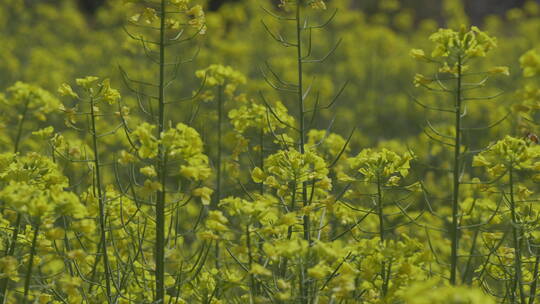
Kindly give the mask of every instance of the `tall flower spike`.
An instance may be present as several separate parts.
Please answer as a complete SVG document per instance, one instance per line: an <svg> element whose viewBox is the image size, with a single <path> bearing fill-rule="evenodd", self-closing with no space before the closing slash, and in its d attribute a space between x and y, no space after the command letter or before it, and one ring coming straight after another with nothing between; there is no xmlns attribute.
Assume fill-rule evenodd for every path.
<svg viewBox="0 0 540 304"><path fill-rule="evenodd" d="M469 64L474 60L485 56L497 46L497 40L473 25L470 29L463 26L458 30L448 29L440 29L429 37L433 45L433 49L429 57L424 50L414 49L410 52L413 58L436 65L436 70L430 78L420 74L415 75L413 82L416 87L422 87L432 91L439 92L448 97L449 104L445 106L433 106L413 99L416 104L431 112L446 113L452 115L449 119L452 128L445 132L436 129L431 122L427 119L427 128L424 132L432 141L438 143L442 147L451 147L451 156L452 188L450 192L451 198L451 214L452 222L449 230L451 241L450 268L450 283L454 285L459 283L458 271L460 262L464 257L459 254L462 230L460 226L462 221L462 208L460 203L463 198L463 179L467 172L466 170L470 163L466 161L467 148L465 144L471 144L463 139L471 128L464 126L469 102L483 100L491 101L501 94L484 97L473 96L472 89L476 95L478 90L483 87L492 74L509 75L509 68L496 66L483 71L475 72L469 72ZM505 120L504 116L500 121L485 128L490 129Z"/></svg>

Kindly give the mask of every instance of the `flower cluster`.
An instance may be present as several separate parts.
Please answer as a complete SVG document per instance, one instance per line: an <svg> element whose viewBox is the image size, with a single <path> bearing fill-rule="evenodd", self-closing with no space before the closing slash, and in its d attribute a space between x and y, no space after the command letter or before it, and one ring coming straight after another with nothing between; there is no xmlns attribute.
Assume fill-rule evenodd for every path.
<svg viewBox="0 0 540 304"><path fill-rule="evenodd" d="M175 13L167 14L165 21L166 29L177 30L182 30L186 27L190 27L198 32L196 33L202 35L206 33L206 19L205 12L200 4L190 5L191 0L169 0L166 6L166 11L168 10ZM143 1L130 1L140 5L141 3L142 7L138 8L136 13L129 18L129 21L137 25L144 24L148 26L156 25L159 21L164 12L161 12L152 7L144 6Z"/></svg>
<svg viewBox="0 0 540 304"><path fill-rule="evenodd" d="M329 133L325 130L316 130L314 129L309 131L307 135L308 139L307 145L312 149L320 152L324 156L327 161L334 161L341 153L344 154L351 149L347 146L347 142L341 135L333 133Z"/></svg>
<svg viewBox="0 0 540 304"><path fill-rule="evenodd" d="M253 128L257 130L262 130L266 133L275 132L279 129L283 129L289 126L295 126L295 119L289 114L287 109L282 102L278 101L273 104L271 110L267 109L264 105L257 104L252 102L233 109L228 114L229 118L234 128L238 133L243 134L245 133L247 129Z"/></svg>
<svg viewBox="0 0 540 304"><path fill-rule="evenodd" d="M286 10L290 10L291 7L299 4L304 5L315 10L326 10L327 8L325 0L280 0L280 2L279 7L280 7Z"/></svg>
<svg viewBox="0 0 540 304"><path fill-rule="evenodd" d="M495 302L492 298L488 296L479 288L460 286L448 286L447 284L438 282L435 278L421 283L420 282L413 284L405 294L405 298L409 303L422 304L450 304L473 303L479 303L494 304Z"/></svg>
<svg viewBox="0 0 540 304"><path fill-rule="evenodd" d="M524 132L530 132L537 129L538 125L535 118L537 113L540 108L540 89L534 81L527 81L518 92L518 96L521 100L521 102L514 105L514 110L518 112L523 119L520 121L521 127ZM530 78L540 75L540 56L536 50L533 49L528 51L520 57L519 61L522 69L524 77Z"/></svg>
<svg viewBox="0 0 540 304"><path fill-rule="evenodd" d="M14 110L16 105L24 105L28 112L32 114L36 119L44 121L46 119L45 115L53 111L59 107L59 103L58 99L48 92L37 86L21 82L17 82L6 90L7 94L1 101L4 101L0 105L5 107L1 110L5 111L10 108Z"/></svg>
<svg viewBox="0 0 540 304"><path fill-rule="evenodd" d="M302 154L297 150L292 148L287 150L281 150L267 157L265 161L265 166L264 170L257 167L252 171L252 178L255 183L263 183L268 186L277 190L278 196L290 196L292 191L296 191L302 188L303 183L312 184L316 192L330 190L332 186L331 180L328 176L329 171L326 163L322 157L311 151Z"/></svg>
<svg viewBox="0 0 540 304"><path fill-rule="evenodd" d="M103 101L109 104L113 104L117 102L121 97L119 91L115 89L110 86L110 80L106 79L100 80L99 77L93 76L88 76L84 78L80 78L76 79L76 83L79 88L84 91L88 98L92 98L96 102ZM58 88L58 93L62 96L67 96L71 97L75 99L80 99L80 96L73 89L69 84L64 83Z"/></svg>
<svg viewBox="0 0 540 304"><path fill-rule="evenodd" d="M540 71L540 55L537 51L533 49L528 51L519 58L519 62L521 67L523 70L523 75L526 77L531 77L539 75Z"/></svg>
<svg viewBox="0 0 540 304"><path fill-rule="evenodd" d="M85 217L87 213L86 207L80 203L76 194L66 190L68 180L59 170L56 164L48 158L35 153L31 153L24 156L20 156L16 154L8 153L0 155L0 182L4 185L0 193L0 200L4 201L8 207L17 212L23 213L41 220L48 218L55 218L64 215L80 219Z"/></svg>
<svg viewBox="0 0 540 304"><path fill-rule="evenodd" d="M50 93L38 86L21 82L17 82L6 89L6 94L0 93L0 152L11 151L22 151L21 147L36 149L36 142L29 140L25 140L30 130L40 130L47 121L55 112L60 106L59 100Z"/></svg>
<svg viewBox="0 0 540 304"><path fill-rule="evenodd" d="M434 48L429 56L421 49L412 49L409 54L417 60L438 62L440 63L439 72L453 74L463 73L468 70L469 66L465 64L468 60L473 58L484 57L492 50L497 47L497 42L495 38L482 31L477 26L473 26L469 29L463 27L458 31L450 29L440 29L431 35L430 40L434 43ZM496 67L491 69L489 73L509 75L508 67ZM418 75L415 78L415 83L422 83L421 79Z"/></svg>
<svg viewBox="0 0 540 304"><path fill-rule="evenodd" d="M540 151L537 146L533 146L524 139L514 138L516 137L506 136L505 138L492 145L486 150L475 156L473 160L473 166L480 167L485 167L489 175L493 177L497 177L505 173L510 169L519 170L523 170L536 168L540 164L538 159Z"/></svg>
<svg viewBox="0 0 540 304"><path fill-rule="evenodd" d="M396 185L409 174L411 155L400 155L392 151L383 148L381 151L375 151L368 149L362 150L357 156L349 158L348 163L354 174L358 173L362 175L362 180L366 182L379 182L390 185ZM344 173L341 177L342 180L354 180L354 178Z"/></svg>
<svg viewBox="0 0 540 304"><path fill-rule="evenodd" d="M196 71L196 77L204 79L206 84L211 87L223 87L225 93L232 96L237 88L239 84L244 84L246 80L245 76L240 72L236 70L231 67L218 64L214 64L204 69Z"/></svg>
<svg viewBox="0 0 540 304"><path fill-rule="evenodd" d="M86 76L88 77L75 79L79 92L78 94L68 83L63 83L58 89L58 93L62 96L70 97L73 101L71 106L63 105L59 108L64 112L65 118L65 124L74 128L78 121L78 117L81 116L80 108L83 107L83 113L87 111L91 113L95 113L94 117L99 116L96 114L100 113L100 103L104 103L107 105L112 105L117 103L121 97L119 91L111 87L109 79L100 80L99 77L93 76ZM91 111L87 110L88 107L92 107ZM122 111L126 113L126 108Z"/></svg>

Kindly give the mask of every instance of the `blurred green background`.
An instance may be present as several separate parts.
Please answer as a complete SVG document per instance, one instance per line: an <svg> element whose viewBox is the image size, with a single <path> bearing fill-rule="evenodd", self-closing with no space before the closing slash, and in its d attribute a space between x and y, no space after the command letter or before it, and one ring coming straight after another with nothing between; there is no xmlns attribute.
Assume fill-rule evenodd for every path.
<svg viewBox="0 0 540 304"><path fill-rule="evenodd" d="M514 92L523 85L518 59L524 52L538 46L540 31L540 10L537 1L485 0L466 1L454 0L429 1L425 0L372 0L368 1L346 0L330 0L327 11L313 16L313 20L324 20L337 8L337 16L327 28L313 33L313 52L315 57L322 57L341 39L338 50L322 64L306 66L306 73L324 103L332 99L346 81L350 82L336 105L329 111L318 113L313 122L313 128L326 129L333 120L330 131L346 136L354 125L359 128L353 139L353 147L359 148L381 145L394 145L394 139L430 154L423 131L426 117L431 117L439 126L444 126L449 117L435 116L414 105L410 96L416 96L427 103L442 103L450 101L414 88L412 81L415 73L432 73L434 67L413 61L408 52L413 48L429 48L429 36L441 26L457 28L461 25L478 25L499 40L499 46L488 59L482 60L475 68L480 70L494 66L505 65L510 67L511 77L492 79L482 94L488 95L502 90L506 93L495 102L476 105L468 111L467 124L475 126L495 121L508 113L511 105L521 102ZM149 82L156 79L157 68L145 57L143 47L126 34L123 28L131 14L120 1L95 1L71 0L37 1L4 0L0 12L0 91L19 81L31 82L53 92L64 82L72 83L75 78L91 75L110 78L113 86L121 89L125 104L136 107L137 102L120 77L120 66L133 78ZM295 80L294 54L271 39L260 23L263 19L273 31L286 34L289 30L266 15L261 6L270 8L277 3L269 0L249 1L197 1L205 6L208 30L206 35L187 46L170 50L169 55L189 59L196 53L195 60L180 67L179 79L170 87L169 96L180 97L188 95L200 85L194 75L195 71L216 63L232 66L246 75L250 81L238 90L259 103L259 91L265 92L270 100L282 100L294 115L294 96L274 92L262 78L260 69L266 62L286 80ZM474 136L473 146L482 146L506 134L521 135L518 118L513 116L496 128ZM213 126L208 124L216 116L213 103L201 103L202 109L192 124L206 137L213 137ZM186 121L194 106L186 104L177 106L169 116L175 121ZM235 103L227 103L227 110L235 108ZM51 123L63 125L62 119Z"/></svg>

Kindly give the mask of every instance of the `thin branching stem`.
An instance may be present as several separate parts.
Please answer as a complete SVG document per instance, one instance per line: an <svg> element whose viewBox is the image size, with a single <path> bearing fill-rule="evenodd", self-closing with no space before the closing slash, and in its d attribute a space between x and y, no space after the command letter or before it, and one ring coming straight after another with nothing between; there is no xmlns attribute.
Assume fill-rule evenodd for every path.
<svg viewBox="0 0 540 304"><path fill-rule="evenodd" d="M305 125L304 92L303 65L304 61L303 59L302 26L301 22L302 14L302 2L297 0L296 7L296 34L297 42L296 46L297 50L298 96L298 103L299 121L300 125L299 130L299 150L301 154L305 154ZM300 288L302 295L302 303L308 304L310 301L310 282L306 280L307 276L307 268L309 256L309 250L307 251L305 264L301 269ZM304 239L310 243L311 243L310 222L309 214L303 215L303 223ZM305 207L309 204L308 199L307 182L302 182L302 200Z"/></svg>
<svg viewBox="0 0 540 304"><path fill-rule="evenodd" d="M223 90L223 86L217 86L217 112L218 116L217 127L217 144L216 167L216 193L215 198L213 202L213 209L218 207L222 192L222 173L223 135L223 119L224 109Z"/></svg>
<svg viewBox="0 0 540 304"><path fill-rule="evenodd" d="M30 256L29 258L27 272L25 276L24 287L23 298L23 302L24 304L28 303L28 294L30 287L30 283L32 276L33 267L34 259L36 253L37 241L39 233L40 225L40 223L37 223L34 228L34 232L31 245Z"/></svg>
<svg viewBox="0 0 540 304"><path fill-rule="evenodd" d="M379 230L380 244L383 248L385 245L385 237L384 214L383 198L382 187L382 182L379 174L377 177L377 195L376 197L377 211L379 222ZM382 261L381 269L382 287L382 297L386 297L388 283L387 278L388 280L387 274L386 265L385 261Z"/></svg>
<svg viewBox="0 0 540 304"><path fill-rule="evenodd" d="M156 229L155 260L156 267L155 276L155 283L156 287L155 300L156 303L164 303L165 295L165 268L164 254L165 248L165 206L166 158L164 148L161 141L158 146L158 156L157 160L158 178L161 183L161 189L157 191L156 210ZM165 112L165 49L166 11L166 0L161 0L160 36L159 49L159 82L158 91L159 89L158 108L159 115L158 119L157 138L160 138L164 130Z"/></svg>
<svg viewBox="0 0 540 304"><path fill-rule="evenodd" d="M111 278L107 245L105 222L106 215L105 212L105 198L103 194L100 156L98 149L98 138L95 117L95 101L93 97L90 97L90 105L91 127L92 141L94 156L95 178L95 187L97 192L99 207L100 242L101 246L100 250L103 257L105 278L105 284L108 303L112 303L111 284Z"/></svg>
<svg viewBox="0 0 540 304"><path fill-rule="evenodd" d="M521 252L522 236L521 229L517 214L515 198L514 197L514 171L512 167L510 167L508 172L509 176L509 194L511 217L512 235L513 239L514 253L515 251L514 257L515 261L514 268L514 274L512 290L513 298L517 292L519 292L520 298L520 303L525 304L526 300L523 283L522 272L522 250Z"/></svg>
<svg viewBox="0 0 540 304"><path fill-rule="evenodd" d="M453 168L453 182L452 205L451 243L450 283L453 285L457 285L458 254L459 244L459 201L461 162L461 125L462 117L461 113L462 101L462 59L461 55L458 55L458 60L457 64L458 72L456 80L455 119L454 127L455 131Z"/></svg>

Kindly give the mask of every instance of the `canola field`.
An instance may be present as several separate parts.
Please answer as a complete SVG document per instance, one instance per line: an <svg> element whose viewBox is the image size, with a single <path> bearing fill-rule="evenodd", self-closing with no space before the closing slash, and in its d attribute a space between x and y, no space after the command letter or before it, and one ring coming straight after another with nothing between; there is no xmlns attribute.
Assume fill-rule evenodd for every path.
<svg viewBox="0 0 540 304"><path fill-rule="evenodd" d="M502 14L471 19L462 0L441 0L440 14L430 17L397 0L379 0L367 11L355 0L244 0L227 2L215 10L204 0L110 0L91 14L83 12L74 0L42 1L2 0L0 6L0 304L235 304L358 304L540 304L540 4L531 0Z"/></svg>

